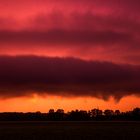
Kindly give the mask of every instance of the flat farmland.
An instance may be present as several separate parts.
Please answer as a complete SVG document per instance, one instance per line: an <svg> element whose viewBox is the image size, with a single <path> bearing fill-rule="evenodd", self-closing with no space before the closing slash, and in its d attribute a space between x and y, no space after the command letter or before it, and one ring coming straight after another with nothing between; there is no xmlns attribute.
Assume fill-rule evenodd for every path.
<svg viewBox="0 0 140 140"><path fill-rule="evenodd" d="M0 122L0 140L93 140L102 140L106 139L119 140L140 140L140 122Z"/></svg>

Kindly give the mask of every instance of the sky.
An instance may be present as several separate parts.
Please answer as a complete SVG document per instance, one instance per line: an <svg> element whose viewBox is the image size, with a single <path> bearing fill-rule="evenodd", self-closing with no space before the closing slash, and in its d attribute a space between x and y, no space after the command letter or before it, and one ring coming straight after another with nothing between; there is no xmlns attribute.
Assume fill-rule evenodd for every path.
<svg viewBox="0 0 140 140"><path fill-rule="evenodd" d="M140 0L27 0L0 0L0 111L21 111L25 112L30 111L40 111L45 112L52 108L56 109L61 108L65 109L66 111L74 109L83 109L88 110L97 107L103 109L109 108L111 109L130 110L135 107L140 107L140 23Z"/></svg>

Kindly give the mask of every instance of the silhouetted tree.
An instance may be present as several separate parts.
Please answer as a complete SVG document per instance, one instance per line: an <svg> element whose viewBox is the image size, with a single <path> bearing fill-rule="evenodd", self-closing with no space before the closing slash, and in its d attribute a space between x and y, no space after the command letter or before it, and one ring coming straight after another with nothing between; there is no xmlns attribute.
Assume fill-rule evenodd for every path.
<svg viewBox="0 0 140 140"><path fill-rule="evenodd" d="M120 110L115 110L114 114L118 116L119 115L121 114Z"/></svg>
<svg viewBox="0 0 140 140"><path fill-rule="evenodd" d="M23 112L8 112L0 113L0 121L81 121L98 120L96 121L105 120L110 120L131 121L140 121L140 108L136 108L131 111L121 112L118 110L113 111L108 109L103 112L102 110L97 109L93 109L88 111L82 110L77 110L73 111L73 109L71 112L65 113L63 109L58 109L55 113L54 109L50 109L48 113L42 113L38 111L33 113L34 112L21 113Z"/></svg>
<svg viewBox="0 0 140 140"><path fill-rule="evenodd" d="M54 109L50 109L49 112L50 114L55 112Z"/></svg>
<svg viewBox="0 0 140 140"><path fill-rule="evenodd" d="M103 114L102 110L96 109L92 109L91 112L91 117L95 117L102 116L102 112Z"/></svg>
<svg viewBox="0 0 140 140"><path fill-rule="evenodd" d="M140 118L140 108L137 108L133 109L132 113L133 115L134 120L139 120Z"/></svg>
<svg viewBox="0 0 140 140"><path fill-rule="evenodd" d="M114 111L112 110L107 109L107 110L104 111L105 116L113 116L114 115Z"/></svg>

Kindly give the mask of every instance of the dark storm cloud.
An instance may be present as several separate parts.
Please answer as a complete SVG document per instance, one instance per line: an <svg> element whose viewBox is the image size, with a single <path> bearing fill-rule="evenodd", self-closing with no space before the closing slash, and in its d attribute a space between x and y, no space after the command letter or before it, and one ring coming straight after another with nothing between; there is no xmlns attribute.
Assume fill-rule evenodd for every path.
<svg viewBox="0 0 140 140"><path fill-rule="evenodd" d="M119 63L140 64L140 7L139 9L140 0L27 0L29 1L21 0L0 0L0 54L34 54L38 55L42 52L49 56L49 49L53 49L51 53L63 55L62 51L66 52L66 56L78 57L82 58L80 54L83 56L87 53L87 58L103 60L107 60ZM19 56L15 57L5 56L0 56L0 97L30 96L33 93L37 93L40 95L47 94L65 96L88 96L99 97L107 100L109 96L114 96L117 100L126 95L134 94L139 96L140 92L140 66L132 65L122 65L105 62L86 61L72 58L53 58L29 56Z"/></svg>
<svg viewBox="0 0 140 140"><path fill-rule="evenodd" d="M50 44L56 45L54 44L61 45L78 45L76 44L82 45L83 43L86 44L103 44L105 45L115 43L123 43L127 41L127 40L132 41L131 35L128 35L124 33L119 33L111 31L75 31L57 30L51 30L49 31L43 32L35 31L29 32L31 31L15 32L1 31L0 34L0 44L22 44L28 45L29 44L35 45L36 44Z"/></svg>
<svg viewBox="0 0 140 140"><path fill-rule="evenodd" d="M140 96L140 66L136 65L119 65L107 62L90 61L86 61L78 59L72 58L50 58L46 57L26 56L0 56L0 97L8 97L29 96L35 93L41 95L45 95L50 94L48 95L68 96L66 97L73 96L89 96L102 98L107 100L111 96L115 97L116 101L125 96L133 94Z"/></svg>

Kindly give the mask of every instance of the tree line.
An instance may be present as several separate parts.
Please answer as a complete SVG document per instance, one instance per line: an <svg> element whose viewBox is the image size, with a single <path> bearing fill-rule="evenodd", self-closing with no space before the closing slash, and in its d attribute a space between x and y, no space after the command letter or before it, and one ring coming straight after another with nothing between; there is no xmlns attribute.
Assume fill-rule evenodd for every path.
<svg viewBox="0 0 140 140"><path fill-rule="evenodd" d="M30 112L26 113L20 112L4 112L0 113L0 121L140 121L140 108L135 108L131 111L122 112L119 110L113 110L107 109L103 111L104 110L96 109L97 108L88 111L82 110L73 110L69 112L65 113L65 112L63 109L59 109L55 111L54 109L50 109L49 112L45 113L37 112Z"/></svg>

